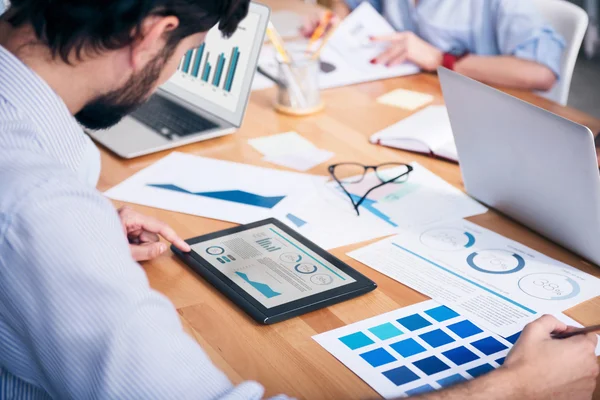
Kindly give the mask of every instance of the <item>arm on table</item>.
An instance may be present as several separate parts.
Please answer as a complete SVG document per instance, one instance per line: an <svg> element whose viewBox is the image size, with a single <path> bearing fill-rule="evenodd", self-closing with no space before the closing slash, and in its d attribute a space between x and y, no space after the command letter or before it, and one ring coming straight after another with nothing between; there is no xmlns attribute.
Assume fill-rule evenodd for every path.
<svg viewBox="0 0 600 400"><path fill-rule="evenodd" d="M553 71L544 65L533 61L518 58L514 56L488 56L468 55L455 64L455 71L469 77L487 84L530 90L548 90L552 88L556 82L556 77Z"/></svg>

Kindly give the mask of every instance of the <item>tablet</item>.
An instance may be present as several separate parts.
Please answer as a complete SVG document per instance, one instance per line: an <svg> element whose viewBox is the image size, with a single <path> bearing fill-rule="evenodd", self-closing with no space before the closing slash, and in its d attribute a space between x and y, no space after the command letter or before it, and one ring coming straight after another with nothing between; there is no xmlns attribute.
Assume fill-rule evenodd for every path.
<svg viewBox="0 0 600 400"><path fill-rule="evenodd" d="M224 294L259 323L266 324L274 323L356 297L375 289L376 284L352 268L299 234L276 219L269 219L262 221L186 240L193 250L189 253L184 253L172 246L172 251L191 268Z"/></svg>

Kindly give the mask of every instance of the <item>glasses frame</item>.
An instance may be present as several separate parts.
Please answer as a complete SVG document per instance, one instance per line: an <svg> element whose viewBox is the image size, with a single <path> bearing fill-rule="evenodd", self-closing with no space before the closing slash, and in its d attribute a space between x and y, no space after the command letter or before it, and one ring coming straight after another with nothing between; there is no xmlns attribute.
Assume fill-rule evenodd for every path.
<svg viewBox="0 0 600 400"><path fill-rule="evenodd" d="M358 163L340 163L331 165L327 168L330 175L349 198L358 216L360 216L359 208L366 199L370 193L379 188L388 184L395 183L404 183L405 181L401 182L397 182L397 180L408 176L414 169L410 164L400 163L388 162L390 163L384 163L377 165L366 165ZM354 201L353 197L344 186L344 184L335 176L335 169L340 166L346 165L350 165L364 168L362 178L352 184L362 182L369 171L373 170L381 182L381 183L373 187L366 192L358 202ZM385 166L389 166L391 165L407 167L407 171L404 173L389 180L383 181L377 173L378 169Z"/></svg>

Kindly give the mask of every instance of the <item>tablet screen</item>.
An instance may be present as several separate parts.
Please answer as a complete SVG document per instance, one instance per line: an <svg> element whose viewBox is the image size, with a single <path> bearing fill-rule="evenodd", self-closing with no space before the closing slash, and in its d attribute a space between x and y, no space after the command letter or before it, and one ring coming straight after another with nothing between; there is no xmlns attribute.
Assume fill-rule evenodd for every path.
<svg viewBox="0 0 600 400"><path fill-rule="evenodd" d="M271 308L356 282L353 278L348 275L273 224L268 224L258 227L192 245L192 249L266 308Z"/></svg>

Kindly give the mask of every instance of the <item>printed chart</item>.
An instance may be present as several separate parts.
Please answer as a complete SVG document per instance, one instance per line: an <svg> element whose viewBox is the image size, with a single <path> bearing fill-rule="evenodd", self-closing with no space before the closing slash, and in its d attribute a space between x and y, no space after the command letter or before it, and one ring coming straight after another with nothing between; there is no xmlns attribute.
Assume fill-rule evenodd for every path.
<svg viewBox="0 0 600 400"><path fill-rule="evenodd" d="M590 275L548 257L538 252L467 221L462 220L419 229L401 230L399 235L360 249L349 255L355 259L438 301L448 305L485 328L502 335L524 325L543 313L554 313L563 311L600 294L600 280Z"/></svg>

